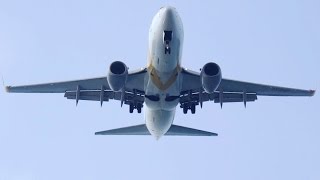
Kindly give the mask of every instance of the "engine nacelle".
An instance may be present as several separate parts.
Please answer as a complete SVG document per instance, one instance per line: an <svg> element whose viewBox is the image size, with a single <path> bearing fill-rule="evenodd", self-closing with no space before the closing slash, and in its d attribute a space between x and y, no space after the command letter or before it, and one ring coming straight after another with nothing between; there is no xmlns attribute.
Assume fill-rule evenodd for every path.
<svg viewBox="0 0 320 180"><path fill-rule="evenodd" d="M219 66L215 63L211 62L204 65L201 71L201 80L202 86L207 93L213 93L218 87L221 81L222 77L221 70Z"/></svg>
<svg viewBox="0 0 320 180"><path fill-rule="evenodd" d="M112 63L109 68L109 73L108 71L107 77L108 83L110 87L113 91L118 91L122 90L125 86L128 74L128 69L126 65L122 62L120 61L116 61Z"/></svg>

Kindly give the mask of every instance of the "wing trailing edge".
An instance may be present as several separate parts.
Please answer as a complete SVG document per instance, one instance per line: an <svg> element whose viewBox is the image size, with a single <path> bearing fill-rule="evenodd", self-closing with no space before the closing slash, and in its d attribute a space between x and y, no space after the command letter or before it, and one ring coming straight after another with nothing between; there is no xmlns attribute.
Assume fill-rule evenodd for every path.
<svg viewBox="0 0 320 180"><path fill-rule="evenodd" d="M145 124L141 124L141 125L132 126L115 129L108 130L104 131L96 132L95 135L151 135L147 128ZM181 126L173 125L172 124L170 128L168 131L165 135L166 136L218 136L218 134L211 132L195 129Z"/></svg>

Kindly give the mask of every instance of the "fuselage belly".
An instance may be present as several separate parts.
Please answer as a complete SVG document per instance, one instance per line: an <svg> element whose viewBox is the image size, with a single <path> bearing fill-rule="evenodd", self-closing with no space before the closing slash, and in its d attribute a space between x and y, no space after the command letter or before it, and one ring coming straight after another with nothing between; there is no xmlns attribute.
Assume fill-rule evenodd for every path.
<svg viewBox="0 0 320 180"><path fill-rule="evenodd" d="M168 131L174 119L176 107L179 102L180 88L181 84L180 75L180 68L183 39L183 27L181 19L175 9L171 7L162 7L154 17L149 32L148 71L148 76L145 85L145 92L146 96L145 101L146 108L145 109L145 117L146 125L150 133L158 139Z"/></svg>

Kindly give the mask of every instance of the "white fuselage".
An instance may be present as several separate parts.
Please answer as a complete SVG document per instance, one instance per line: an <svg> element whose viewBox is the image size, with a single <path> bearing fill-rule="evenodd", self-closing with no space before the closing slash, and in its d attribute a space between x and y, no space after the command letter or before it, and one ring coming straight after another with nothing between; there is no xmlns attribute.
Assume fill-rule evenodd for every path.
<svg viewBox="0 0 320 180"><path fill-rule="evenodd" d="M145 115L146 125L151 134L158 139L168 131L174 119L176 107L178 105L181 86L180 73L181 68L180 66L182 49L184 32L182 22L174 7L162 7L154 17L149 32L148 63L148 74L145 86L145 92L146 96L145 101L146 108L145 109Z"/></svg>

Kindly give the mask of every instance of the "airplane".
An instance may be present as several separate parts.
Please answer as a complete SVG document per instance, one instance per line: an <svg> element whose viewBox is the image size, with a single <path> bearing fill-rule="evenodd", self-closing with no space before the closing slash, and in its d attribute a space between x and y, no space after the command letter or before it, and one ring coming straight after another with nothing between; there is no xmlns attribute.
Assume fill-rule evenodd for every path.
<svg viewBox="0 0 320 180"><path fill-rule="evenodd" d="M174 7L166 6L160 9L153 18L149 33L148 58L146 67L135 71L128 71L126 64L120 61L115 61L110 64L109 71L106 76L86 79L21 86L6 86L6 91L12 93L64 93L64 97L75 100L77 105L79 100L85 100L98 101L102 107L104 101L115 100L121 101L121 108L124 104L129 106L129 112L132 113L135 109L139 114L145 105L145 124L97 132L96 135L151 135L158 139L164 135L179 136L216 136L219 134L206 131L175 125L173 123L177 106L179 105L185 115L190 110L194 115L198 104L202 108L204 102L210 102L219 103L222 109L223 103L242 102L246 106L247 102L252 102L257 100L257 96L313 96L316 90L309 90L297 89L266 85L240 81L222 78L222 73L219 65L213 62L207 62L199 72L186 69L181 66L181 59L184 36L182 20Z"/></svg>

